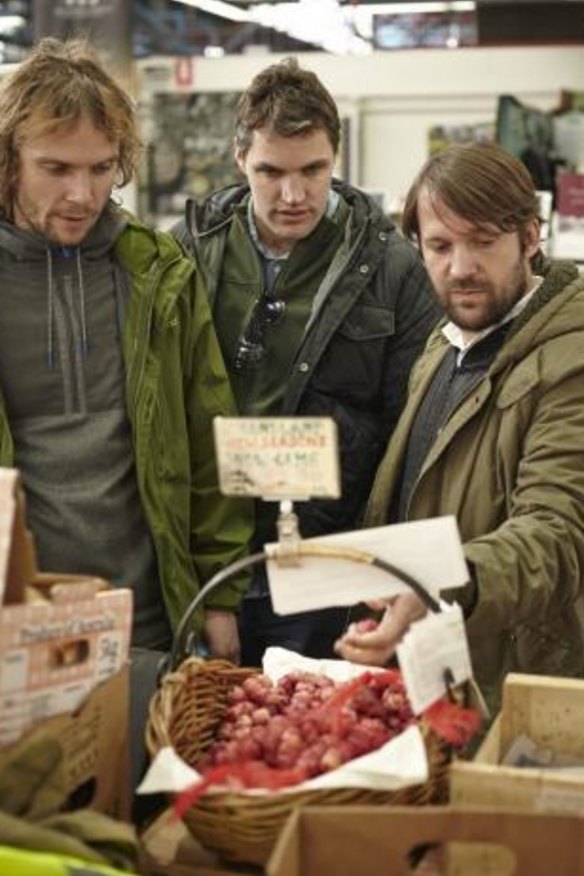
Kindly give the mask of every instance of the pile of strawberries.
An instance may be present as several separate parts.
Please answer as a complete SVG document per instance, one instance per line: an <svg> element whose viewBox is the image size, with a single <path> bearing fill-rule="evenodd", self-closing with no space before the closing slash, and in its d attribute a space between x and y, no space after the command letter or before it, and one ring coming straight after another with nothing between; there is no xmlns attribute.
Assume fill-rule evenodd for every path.
<svg viewBox="0 0 584 876"><path fill-rule="evenodd" d="M418 720L412 713L399 670L389 669L381 672L366 671L350 682L339 683L321 675L300 671L290 672L275 683L263 674L255 674L231 689L225 713L214 742L194 766L202 774L200 779L177 796L174 803L174 813L180 818L210 787L219 786L238 792L252 787L274 791L295 786L306 780L335 769L348 761L377 749ZM475 709L463 708L444 697L425 710L422 721L447 744L461 751L479 729L482 717Z"/></svg>
<svg viewBox="0 0 584 876"><path fill-rule="evenodd" d="M253 761L278 770L293 770L306 779L331 770L354 758L374 751L415 721L398 670L365 672L352 682L342 684L320 675L299 671L288 673L275 684L263 674L253 675L231 690L225 715L217 733L216 741L196 766L204 774L219 767Z"/></svg>

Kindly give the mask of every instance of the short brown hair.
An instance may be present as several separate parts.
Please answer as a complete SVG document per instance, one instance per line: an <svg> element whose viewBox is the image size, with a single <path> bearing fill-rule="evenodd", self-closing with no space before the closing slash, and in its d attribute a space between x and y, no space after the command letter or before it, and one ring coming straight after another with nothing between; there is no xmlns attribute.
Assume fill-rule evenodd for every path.
<svg viewBox="0 0 584 876"><path fill-rule="evenodd" d="M119 144L119 186L131 181L136 169L140 147L134 104L132 100L107 72L86 40L76 39L63 42L53 38L43 38L14 72L5 78L0 87L0 214L11 219L18 168L18 151L23 139L32 131L38 134L48 133L78 120L82 114L87 114L95 126L107 136L109 140Z"/></svg>
<svg viewBox="0 0 584 876"><path fill-rule="evenodd" d="M237 105L235 139L235 146L245 153L250 149L254 130L268 126L281 136L289 137L319 129L324 130L336 155L340 140L340 121L337 107L331 95L313 72L302 69L294 58L287 58L278 63L271 65L255 76L247 90L243 93Z"/></svg>
<svg viewBox="0 0 584 876"><path fill-rule="evenodd" d="M421 190L427 191L431 199L438 199L449 209L457 215L478 227L493 226L504 232L518 231L523 243L526 224L539 217L539 202L531 176L524 164L510 153L494 143L467 143L453 145L431 156L417 176L407 195L402 217L402 227L406 236L412 239L419 239L418 201Z"/></svg>

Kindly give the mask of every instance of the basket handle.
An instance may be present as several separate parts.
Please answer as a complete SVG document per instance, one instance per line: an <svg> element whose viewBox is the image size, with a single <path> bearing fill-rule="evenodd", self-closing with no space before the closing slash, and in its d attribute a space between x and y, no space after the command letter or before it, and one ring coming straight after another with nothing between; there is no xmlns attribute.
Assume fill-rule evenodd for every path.
<svg viewBox="0 0 584 876"><path fill-rule="evenodd" d="M277 543L266 550L252 554L231 564L214 575L199 591L187 608L174 635L170 657L161 668L160 675L177 668L184 658L188 656L191 637L191 622L194 615L209 593L240 571L271 559L290 557L289 553L283 551ZM322 544L299 541L295 547L294 555L341 558L377 567L397 578L411 588L432 612L440 612L440 604L417 579L402 569L372 554L351 548L331 547Z"/></svg>

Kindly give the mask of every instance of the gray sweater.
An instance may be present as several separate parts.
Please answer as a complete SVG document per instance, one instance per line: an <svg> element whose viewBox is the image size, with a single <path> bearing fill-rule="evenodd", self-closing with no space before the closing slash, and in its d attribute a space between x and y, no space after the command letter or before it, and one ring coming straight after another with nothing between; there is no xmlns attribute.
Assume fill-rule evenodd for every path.
<svg viewBox="0 0 584 876"><path fill-rule="evenodd" d="M40 567L45 571L95 574L135 590L134 645L166 647L170 631L162 603L154 551L141 506L135 474L132 437L125 404L125 376L121 344L124 304L128 291L125 277L113 262L112 248L125 223L105 214L79 248L49 247L45 239L0 219L0 380L15 446L15 463L22 473L26 495L28 523L35 537Z"/></svg>

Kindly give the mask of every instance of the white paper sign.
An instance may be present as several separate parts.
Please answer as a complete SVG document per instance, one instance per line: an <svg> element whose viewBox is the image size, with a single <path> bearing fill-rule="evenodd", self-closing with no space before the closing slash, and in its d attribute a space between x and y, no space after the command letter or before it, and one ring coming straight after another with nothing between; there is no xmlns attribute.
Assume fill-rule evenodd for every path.
<svg viewBox="0 0 584 876"><path fill-rule="evenodd" d="M448 691L444 673L449 671L451 684L457 685L471 678L472 670L463 616L460 606L454 604L445 607L442 612L429 614L421 620L413 623L401 642L397 647L397 655L409 700L415 714L420 714L433 703L442 697Z"/></svg>
<svg viewBox="0 0 584 876"><path fill-rule="evenodd" d="M306 540L305 544L318 544L358 549L372 554L401 569L419 581L432 596L437 597L441 590L465 586L469 577L455 516L447 516L424 520L359 530ZM343 559L303 556L296 567L279 566L275 560L268 561L267 570L274 611L281 615L336 606L350 606L364 600L390 597L411 590L402 581L383 570L373 566Z"/></svg>
<svg viewBox="0 0 584 876"><path fill-rule="evenodd" d="M337 431L335 421L326 417L244 417L232 418L216 417L214 421L215 439L221 491L226 495L243 495L275 500L287 499L304 500L314 497L336 498L340 496Z"/></svg>

